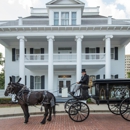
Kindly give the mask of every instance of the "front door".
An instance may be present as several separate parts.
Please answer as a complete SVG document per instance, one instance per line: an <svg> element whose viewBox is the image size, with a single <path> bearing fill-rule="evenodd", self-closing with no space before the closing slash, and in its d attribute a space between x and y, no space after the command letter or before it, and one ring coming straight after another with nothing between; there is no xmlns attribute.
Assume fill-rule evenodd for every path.
<svg viewBox="0 0 130 130"><path fill-rule="evenodd" d="M71 81L66 79L64 80L59 80L59 95L61 95L62 91L63 86L64 87L67 87L68 88L68 92L70 92L70 89Z"/></svg>

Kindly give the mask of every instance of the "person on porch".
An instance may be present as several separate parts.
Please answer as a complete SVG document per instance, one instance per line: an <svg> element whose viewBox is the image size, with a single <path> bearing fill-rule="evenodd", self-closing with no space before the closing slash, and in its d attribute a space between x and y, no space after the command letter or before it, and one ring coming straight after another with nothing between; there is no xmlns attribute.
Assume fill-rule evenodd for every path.
<svg viewBox="0 0 130 130"><path fill-rule="evenodd" d="M78 90L79 90L82 85L88 85L89 81L89 76L87 74L85 69L82 69L82 76L80 81L78 82L77 83L74 88L73 91L68 94L74 95Z"/></svg>

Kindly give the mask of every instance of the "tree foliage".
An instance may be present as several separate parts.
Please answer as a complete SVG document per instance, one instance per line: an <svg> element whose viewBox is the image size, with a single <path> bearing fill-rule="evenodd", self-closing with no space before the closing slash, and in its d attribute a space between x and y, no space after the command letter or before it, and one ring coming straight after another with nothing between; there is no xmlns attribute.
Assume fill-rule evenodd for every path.
<svg viewBox="0 0 130 130"><path fill-rule="evenodd" d="M5 83L5 72L3 68L2 71L0 73L0 89L4 89Z"/></svg>
<svg viewBox="0 0 130 130"><path fill-rule="evenodd" d="M1 52L0 55L0 65L3 65L4 61L4 58Z"/></svg>
<svg viewBox="0 0 130 130"><path fill-rule="evenodd" d="M127 72L127 78L130 78L130 72Z"/></svg>

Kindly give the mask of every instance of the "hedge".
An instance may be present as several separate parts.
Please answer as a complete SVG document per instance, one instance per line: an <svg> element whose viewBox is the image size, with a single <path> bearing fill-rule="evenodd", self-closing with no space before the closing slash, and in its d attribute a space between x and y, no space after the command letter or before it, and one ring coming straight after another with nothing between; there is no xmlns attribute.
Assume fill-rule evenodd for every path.
<svg viewBox="0 0 130 130"><path fill-rule="evenodd" d="M11 98L0 98L0 104L9 104L11 102Z"/></svg>

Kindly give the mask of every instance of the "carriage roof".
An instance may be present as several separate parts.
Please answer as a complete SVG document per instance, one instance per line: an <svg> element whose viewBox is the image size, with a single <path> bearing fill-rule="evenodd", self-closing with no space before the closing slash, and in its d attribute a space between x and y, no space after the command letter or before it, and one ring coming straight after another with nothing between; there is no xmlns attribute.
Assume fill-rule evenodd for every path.
<svg viewBox="0 0 130 130"><path fill-rule="evenodd" d="M121 83L126 83L130 84L130 79L96 79L98 80L94 80L93 83L96 84L109 84L118 83L116 84Z"/></svg>

